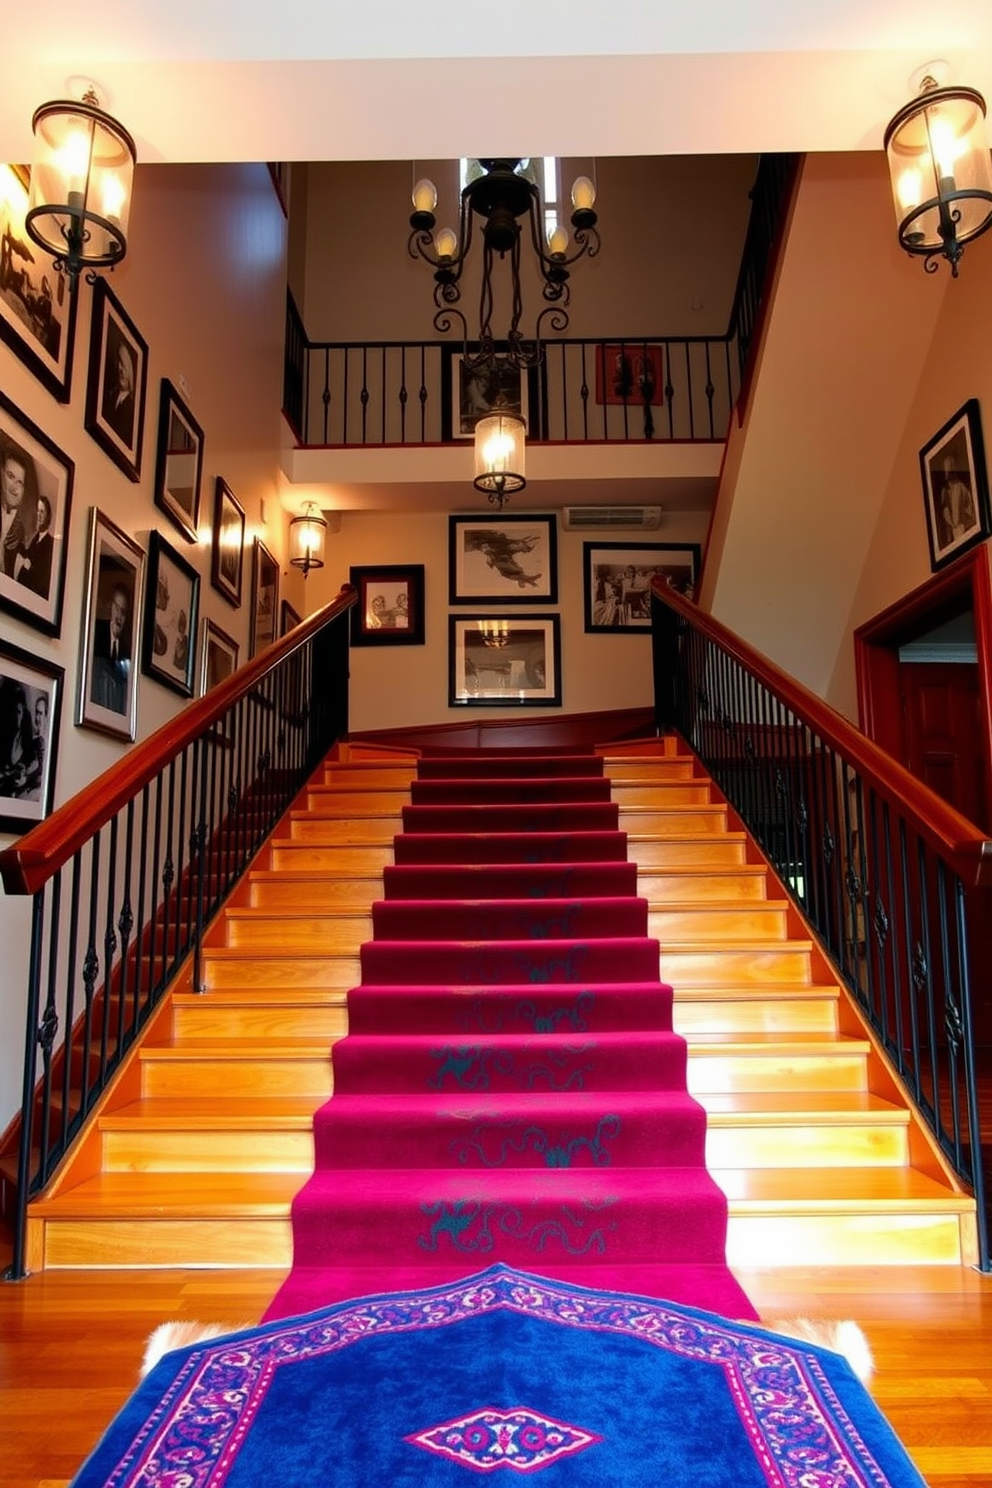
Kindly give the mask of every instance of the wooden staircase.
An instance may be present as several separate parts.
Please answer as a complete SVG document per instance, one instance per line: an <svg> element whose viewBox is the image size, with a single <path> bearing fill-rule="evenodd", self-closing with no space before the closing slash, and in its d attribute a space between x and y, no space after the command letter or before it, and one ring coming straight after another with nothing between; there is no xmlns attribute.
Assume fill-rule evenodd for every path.
<svg viewBox="0 0 992 1488"><path fill-rule="evenodd" d="M414 756L365 757L342 745L289 812L207 935L200 991L180 981L51 1186L28 1210L28 1268L92 1266L290 1266L290 1202L312 1167L311 1115L333 1090L333 1043L347 1031L346 991L360 980L359 946L371 936L371 914L415 769ZM729 1199L728 1259L734 1266L972 1262L976 1253L974 1205L946 1169L802 920L697 763L665 740L602 749L642 895L649 900L649 933L661 941L661 977L675 986L675 1027L689 1042L689 1088L709 1113L707 1162Z"/></svg>

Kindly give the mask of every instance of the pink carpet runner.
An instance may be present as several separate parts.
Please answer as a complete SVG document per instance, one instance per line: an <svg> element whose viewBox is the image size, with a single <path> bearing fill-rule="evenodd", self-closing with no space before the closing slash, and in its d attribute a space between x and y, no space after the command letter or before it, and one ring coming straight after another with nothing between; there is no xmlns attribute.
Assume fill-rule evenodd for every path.
<svg viewBox="0 0 992 1488"><path fill-rule="evenodd" d="M659 943L647 936L647 913L599 757L512 754L422 760L373 918L373 939L361 949L362 983L348 995L349 1034L333 1048L334 1095L315 1116L315 1171L293 1203L294 1265L266 1317L278 1318L369 1292L433 1285L471 1274L496 1260L558 1280L661 1297L745 1320L757 1315L725 1265L726 1200L704 1167L705 1113L686 1090L686 1043L671 1029L672 990L659 980Z"/></svg>

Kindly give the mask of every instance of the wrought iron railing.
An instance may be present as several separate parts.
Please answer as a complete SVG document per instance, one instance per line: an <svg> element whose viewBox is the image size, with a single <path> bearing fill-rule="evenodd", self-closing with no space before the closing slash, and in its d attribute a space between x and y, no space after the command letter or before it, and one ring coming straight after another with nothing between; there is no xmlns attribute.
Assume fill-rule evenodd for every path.
<svg viewBox="0 0 992 1488"><path fill-rule="evenodd" d="M980 1267L991 1270L989 1212L982 1152L980 1104L970 986L969 927L987 918L992 870L992 842L822 701L709 616L658 582L652 600L657 721L659 728L674 728L691 747L761 848L817 936L911 1097L945 1159L976 1199Z"/></svg>
<svg viewBox="0 0 992 1488"><path fill-rule="evenodd" d="M347 726L348 613L356 594L346 587L337 598L129 752L123 760L0 855L0 872L7 893L32 896L24 1074L10 1277L25 1275L26 1208L30 1198L45 1186L181 967L189 966L192 987L201 991L200 956L205 928L301 787Z"/></svg>
<svg viewBox="0 0 992 1488"><path fill-rule="evenodd" d="M725 334L709 337L646 336L546 340L542 364L523 373L520 394L531 442L723 441L741 388L795 184L799 156L773 155L762 157L751 193L751 211L729 323ZM291 293L287 305L283 408L301 446L360 447L437 444L466 437L459 385L460 342L311 342Z"/></svg>

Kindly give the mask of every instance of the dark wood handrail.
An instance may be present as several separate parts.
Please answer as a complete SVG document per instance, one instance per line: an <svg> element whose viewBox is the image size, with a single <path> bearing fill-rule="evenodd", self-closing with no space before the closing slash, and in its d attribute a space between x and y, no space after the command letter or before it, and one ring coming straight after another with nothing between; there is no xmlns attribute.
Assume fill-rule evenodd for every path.
<svg viewBox="0 0 992 1488"><path fill-rule="evenodd" d="M851 724L844 716L703 610L668 587L663 580L654 579L652 589L656 597L692 623L693 627L719 646L779 698L796 715L858 771L867 784L885 796L901 801L906 816L967 885L992 884L992 842L971 822L924 785L893 758Z"/></svg>
<svg viewBox="0 0 992 1488"><path fill-rule="evenodd" d="M200 699L195 700L20 839L0 854L0 876L7 894L33 894L88 841L176 757L238 701L252 691L271 670L355 603L358 594L350 585L343 586L335 599L285 636L277 640Z"/></svg>

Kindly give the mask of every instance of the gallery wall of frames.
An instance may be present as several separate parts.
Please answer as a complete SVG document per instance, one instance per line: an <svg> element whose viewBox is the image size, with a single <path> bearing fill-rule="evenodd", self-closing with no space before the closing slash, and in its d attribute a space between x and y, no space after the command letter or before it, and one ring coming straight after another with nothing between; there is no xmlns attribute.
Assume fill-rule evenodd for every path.
<svg viewBox="0 0 992 1488"><path fill-rule="evenodd" d="M20 835L111 763L122 748L153 731L193 697L208 690L279 633L279 618L303 609L297 572L281 575L286 520L277 496L279 365L270 348L279 346L284 312L286 219L282 198L261 166L246 207L245 167L171 167L138 172L129 255L114 273L91 284L81 277L75 291L24 231L28 173L0 164L0 834ZM232 227L243 230L248 209L282 251L246 281ZM198 240L216 245L209 255L169 256L167 228L178 212L198 228ZM245 348L245 324L262 350ZM257 431L272 428L268 446Z"/></svg>

